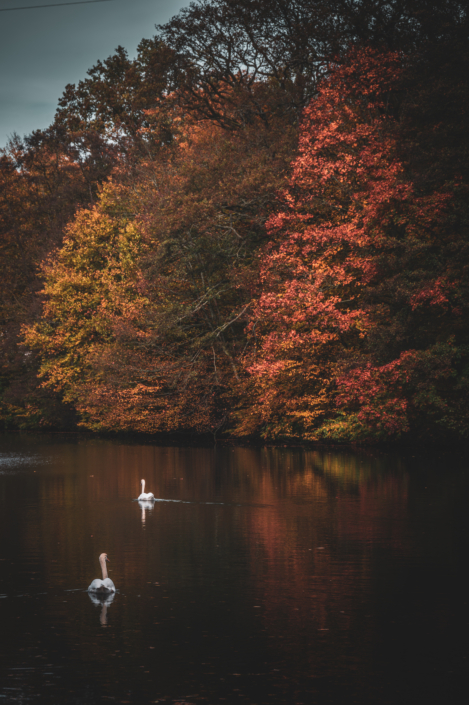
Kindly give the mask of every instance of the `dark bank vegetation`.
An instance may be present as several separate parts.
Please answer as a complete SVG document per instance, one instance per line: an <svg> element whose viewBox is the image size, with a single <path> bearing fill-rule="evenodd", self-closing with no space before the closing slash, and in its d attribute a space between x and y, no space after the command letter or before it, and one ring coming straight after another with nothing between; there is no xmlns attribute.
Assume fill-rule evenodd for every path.
<svg viewBox="0 0 469 705"><path fill-rule="evenodd" d="M320 441L466 440L469 432L469 181L469 56L467 3L445 0L201 0L190 5L140 45L134 60L120 47L105 62L98 62L78 85L67 85L51 128L11 142L1 155L1 422L5 428L85 428L97 431L154 433L197 432L244 438Z"/></svg>

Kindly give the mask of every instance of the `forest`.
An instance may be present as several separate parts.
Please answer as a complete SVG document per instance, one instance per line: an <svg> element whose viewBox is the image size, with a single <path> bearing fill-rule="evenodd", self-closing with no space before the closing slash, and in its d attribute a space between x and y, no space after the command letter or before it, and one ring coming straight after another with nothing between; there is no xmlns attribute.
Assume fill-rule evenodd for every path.
<svg viewBox="0 0 469 705"><path fill-rule="evenodd" d="M0 153L0 428L17 430L85 430L110 433L187 434L278 442L366 443L387 441L460 442L469 438L469 7L464 0L196 0L142 42L134 59L120 46L104 61L98 61L77 85L66 85L50 128L13 138Z"/></svg>

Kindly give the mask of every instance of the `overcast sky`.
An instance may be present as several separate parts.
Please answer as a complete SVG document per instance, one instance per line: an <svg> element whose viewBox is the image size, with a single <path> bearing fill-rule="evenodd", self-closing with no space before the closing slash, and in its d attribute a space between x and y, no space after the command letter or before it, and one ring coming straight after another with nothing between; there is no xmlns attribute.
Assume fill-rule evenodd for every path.
<svg viewBox="0 0 469 705"><path fill-rule="evenodd" d="M87 4L9 11L3 9L66 2L71 0L0 0L0 147L5 145L9 136L16 131L21 137L35 129L45 128L52 122L59 98L67 83L75 83L86 76L86 71L99 59L106 59L118 45L124 46L131 56L135 56L136 48L141 39L155 36L155 24L166 22L183 7L189 5L190 0L112 0Z"/></svg>

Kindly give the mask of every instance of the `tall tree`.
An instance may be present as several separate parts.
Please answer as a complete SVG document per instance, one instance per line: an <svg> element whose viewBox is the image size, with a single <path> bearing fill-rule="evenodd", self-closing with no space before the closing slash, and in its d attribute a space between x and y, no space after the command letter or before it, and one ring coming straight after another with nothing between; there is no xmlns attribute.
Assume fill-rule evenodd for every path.
<svg viewBox="0 0 469 705"><path fill-rule="evenodd" d="M436 114L422 121L414 103L417 78L427 57L403 63L399 54L363 49L350 51L347 61L333 71L305 112L300 139L300 151L286 196L288 208L269 220L273 239L260 272L265 289L256 308L255 326L261 341L260 355L251 364L253 398L240 430L262 430L267 437L295 436L341 440L385 438L410 432L427 437L439 432L466 435L469 425L466 376L468 331L465 324L467 249L467 179L457 159L450 168L445 149L439 151L441 127L434 119L441 109L435 102ZM457 79L448 90L467 100L467 88ZM429 153L438 164L429 172L426 166ZM416 141L428 144L428 155L417 148ZM440 86L438 104L448 87ZM459 124L459 115L446 114ZM428 88L420 83L420 90L427 95Z"/></svg>
<svg viewBox="0 0 469 705"><path fill-rule="evenodd" d="M173 49L169 49L158 37L149 40L143 39L138 46L136 59L130 59L125 49L119 45L114 54L103 61L98 61L88 72L88 77L76 84L67 85L61 98L53 126L80 140L93 138L117 146L119 153L124 154L127 161L132 155L138 159L146 156L172 140L171 102L168 98L170 92L178 87L179 60Z"/></svg>
<svg viewBox="0 0 469 705"><path fill-rule="evenodd" d="M27 355L21 347L21 326L34 320L41 312L39 293L42 285L39 270L40 263L48 253L60 243L64 227L80 205L88 204L95 196L98 176L107 170L107 150L95 149L88 143L88 154L80 153L75 146L72 150L67 139L52 131L35 133L24 140L15 137L2 153L0 159L0 245L1 249L0 312L2 331L0 343L2 391L1 416L3 423L12 424L60 423L59 419L64 417L63 409L59 412L56 400L37 389L37 362L34 355Z"/></svg>
<svg viewBox="0 0 469 705"><path fill-rule="evenodd" d="M7 263L2 303L7 334L2 338L8 416L19 398L28 399L20 384L27 367L32 391L38 355L46 385L39 390L57 390L79 409L84 423L95 428L155 430L188 428L212 431L236 418L237 432L351 438L440 428L465 430L465 324L467 134L467 3L449 0L197 0L158 30L157 37L141 42L134 60L120 46L108 60L97 63L77 86L67 86L52 127L13 145L2 161L5 186L0 205ZM288 191L281 194L302 122L301 144ZM46 277L44 317L35 327L39 311L41 277ZM18 347L18 328L26 325L29 350ZM26 400L15 414L45 419L44 411L24 412ZM272 243L259 259L266 236L266 219ZM80 289L84 263L90 281ZM66 319L67 306L83 314ZM45 269L38 265L57 246ZM347 421L336 420L338 402ZM424 384L421 370L432 369ZM68 223L66 244L59 244ZM113 180L97 195L110 174Z"/></svg>
<svg viewBox="0 0 469 705"><path fill-rule="evenodd" d="M184 109L192 111L227 128L235 128L257 117L267 123L272 115L282 115L294 124L298 123L303 109L315 94L318 83L324 76L331 61L339 62L350 46L361 44L391 50L415 51L427 43L432 44L456 35L467 33L469 20L466 1L462 0L322 0L197 0L181 11L166 24L157 27L161 40L178 55L177 90L175 96Z"/></svg>
<svg viewBox="0 0 469 705"><path fill-rule="evenodd" d="M214 432L225 424L243 374L240 359L246 344L245 329L257 264L256 253L265 238L265 219L275 206L277 190L283 183L297 133L281 123L267 131L255 125L233 134L212 124L184 122L176 142L121 178L120 186L106 187L96 209L82 212L68 231L67 241L46 269L46 306L42 323L28 330L27 343L43 357L41 373L53 388L62 390L82 414L83 422L93 428L142 431L191 430ZM142 244L123 259L120 247L130 227Z"/></svg>

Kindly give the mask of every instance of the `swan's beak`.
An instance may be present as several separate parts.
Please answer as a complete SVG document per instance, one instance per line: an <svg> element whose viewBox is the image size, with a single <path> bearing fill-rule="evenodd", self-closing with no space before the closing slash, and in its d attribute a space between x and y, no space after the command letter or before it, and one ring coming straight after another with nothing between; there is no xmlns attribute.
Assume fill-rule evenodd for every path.
<svg viewBox="0 0 469 705"><path fill-rule="evenodd" d="M110 560L106 555L105 560L106 562L110 562Z"/></svg>

